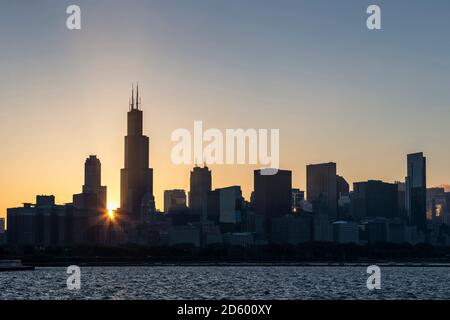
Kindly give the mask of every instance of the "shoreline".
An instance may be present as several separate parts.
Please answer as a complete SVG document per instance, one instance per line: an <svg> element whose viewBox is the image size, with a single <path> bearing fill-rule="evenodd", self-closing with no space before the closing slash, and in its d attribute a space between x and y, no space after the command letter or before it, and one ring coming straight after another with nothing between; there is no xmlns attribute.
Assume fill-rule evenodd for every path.
<svg viewBox="0 0 450 320"><path fill-rule="evenodd" d="M24 263L24 267L66 267L72 265L77 265L81 267L366 267L372 265L377 265L380 267L431 267L450 268L450 262L412 262L408 263L396 262L379 262L373 261L349 263L312 263L266 262L268 263L256 262L253 263L249 262L236 263L228 262L164 262L126 262L122 263L114 262L79 262L74 261L70 262L40 263Z"/></svg>

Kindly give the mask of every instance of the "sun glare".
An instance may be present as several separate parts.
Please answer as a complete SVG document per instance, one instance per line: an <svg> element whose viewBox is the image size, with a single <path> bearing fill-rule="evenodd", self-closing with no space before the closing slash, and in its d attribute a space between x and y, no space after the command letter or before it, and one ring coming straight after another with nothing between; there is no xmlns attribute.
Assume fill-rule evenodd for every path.
<svg viewBox="0 0 450 320"><path fill-rule="evenodd" d="M108 217L112 220L113 220L115 216L114 213L117 208L116 204L112 203L109 203L107 207L108 211Z"/></svg>
<svg viewBox="0 0 450 320"><path fill-rule="evenodd" d="M112 221L114 218L114 211L112 210L108 210L108 216Z"/></svg>

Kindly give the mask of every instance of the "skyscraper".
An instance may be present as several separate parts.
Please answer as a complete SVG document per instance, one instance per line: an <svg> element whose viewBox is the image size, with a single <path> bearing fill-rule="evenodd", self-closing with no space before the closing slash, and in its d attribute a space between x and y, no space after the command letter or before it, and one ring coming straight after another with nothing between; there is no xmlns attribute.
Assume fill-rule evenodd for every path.
<svg viewBox="0 0 450 320"><path fill-rule="evenodd" d="M82 193L76 194L73 195L73 205L78 209L93 209L102 211L106 211L106 186L102 186L101 175L102 169L100 161L96 156L90 156L86 160L84 164L84 182L83 189Z"/></svg>
<svg viewBox="0 0 450 320"><path fill-rule="evenodd" d="M363 182L356 182L353 184L352 203L353 218L359 221L364 219L377 217L392 218L398 217L398 185L375 180L371 180Z"/></svg>
<svg viewBox="0 0 450 320"><path fill-rule="evenodd" d="M322 214L326 214L330 216L330 218L337 218L337 205L338 199L337 186L336 163L331 162L329 163L315 164L307 165L307 200L313 204L314 212Z"/></svg>
<svg viewBox="0 0 450 320"><path fill-rule="evenodd" d="M405 204L408 218L411 225L416 226L418 230L425 232L426 230L426 158L424 157L422 152L418 153L410 154L407 155L407 177L405 178L406 188L405 199L406 203Z"/></svg>
<svg viewBox="0 0 450 320"><path fill-rule="evenodd" d="M287 170L279 170L275 175L267 175L261 174L261 170L254 170L254 205L255 213L264 217L265 230L270 236L272 219L284 215L290 214L292 210L292 172Z"/></svg>
<svg viewBox="0 0 450 320"><path fill-rule="evenodd" d="M134 95L134 88L132 91L132 95L130 103L130 109L127 115L128 120L127 133L125 137L125 165L121 172L121 199L120 210L121 214L130 220L137 221L143 218L145 213L154 212L155 206L153 191L153 169L149 167L149 138L143 134L143 112L139 108L141 105L138 86L136 93L136 101Z"/></svg>
<svg viewBox="0 0 450 320"><path fill-rule="evenodd" d="M337 193L338 199L340 195L345 195L349 193L349 185L347 181L346 181L344 177L338 175L336 176L337 186Z"/></svg>
<svg viewBox="0 0 450 320"><path fill-rule="evenodd" d="M168 213L172 210L181 210L186 208L186 195L185 190L179 189L175 189L173 190L165 190L164 193L164 213Z"/></svg>
<svg viewBox="0 0 450 320"><path fill-rule="evenodd" d="M90 208L104 210L105 212L107 205L107 187L101 185L101 162L95 155L91 155L86 159L85 164L84 184L82 188L82 193L73 196L73 202L75 207L80 208Z"/></svg>
<svg viewBox="0 0 450 320"><path fill-rule="evenodd" d="M5 218L0 218L0 234L3 234L5 231Z"/></svg>
<svg viewBox="0 0 450 320"><path fill-rule="evenodd" d="M197 166L193 168L190 174L190 182L189 203L189 207L192 213L200 215L206 215L206 208L207 196L208 192L212 190L212 177L211 172L207 166L205 166L202 168Z"/></svg>
<svg viewBox="0 0 450 320"><path fill-rule="evenodd" d="M292 190L292 211L296 213L299 213L301 209L302 203L304 200L304 191L300 191L302 190L295 188L293 189Z"/></svg>

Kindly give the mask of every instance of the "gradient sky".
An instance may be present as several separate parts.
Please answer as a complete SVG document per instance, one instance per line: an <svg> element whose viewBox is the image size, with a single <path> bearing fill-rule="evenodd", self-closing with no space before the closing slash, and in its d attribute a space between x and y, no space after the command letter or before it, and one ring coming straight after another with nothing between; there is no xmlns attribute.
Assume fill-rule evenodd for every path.
<svg viewBox="0 0 450 320"><path fill-rule="evenodd" d="M450 27L450 1L420 1L405 0L387 1L191 0L125 1L0 0L0 216L4 216L7 208L34 201L35 194L54 194L58 203L70 202L73 194L82 191L84 159L92 153L102 160L103 184L108 185L108 201L119 204L119 172L123 165L124 136L126 131L126 115L132 82L140 81L145 132L150 138L150 162L154 170L154 182L157 207L162 209L163 189L188 188L190 166L174 166L170 159L170 133L177 128L192 129L194 120L202 120L206 128L280 128L281 167L293 170L293 187L305 188L305 166L309 163L336 161L339 173L350 183L368 179L403 180L406 172L406 153L423 151L427 157L428 186L450 182L450 89L450 43L448 39ZM253 166L213 166L213 188L240 184L247 199L253 187ZM71 4L80 4L82 12L82 31L66 30L66 7ZM382 31L370 31L365 27L368 4L379 4L382 11Z"/></svg>

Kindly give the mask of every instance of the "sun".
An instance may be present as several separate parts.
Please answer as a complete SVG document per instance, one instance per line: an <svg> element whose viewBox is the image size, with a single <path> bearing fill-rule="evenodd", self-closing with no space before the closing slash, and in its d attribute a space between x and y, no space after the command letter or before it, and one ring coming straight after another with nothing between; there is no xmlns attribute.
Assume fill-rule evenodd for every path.
<svg viewBox="0 0 450 320"><path fill-rule="evenodd" d="M115 213L114 215L116 208L117 210L117 205L114 203L108 203L107 207L108 211L108 215L109 219L114 220L115 216Z"/></svg>

